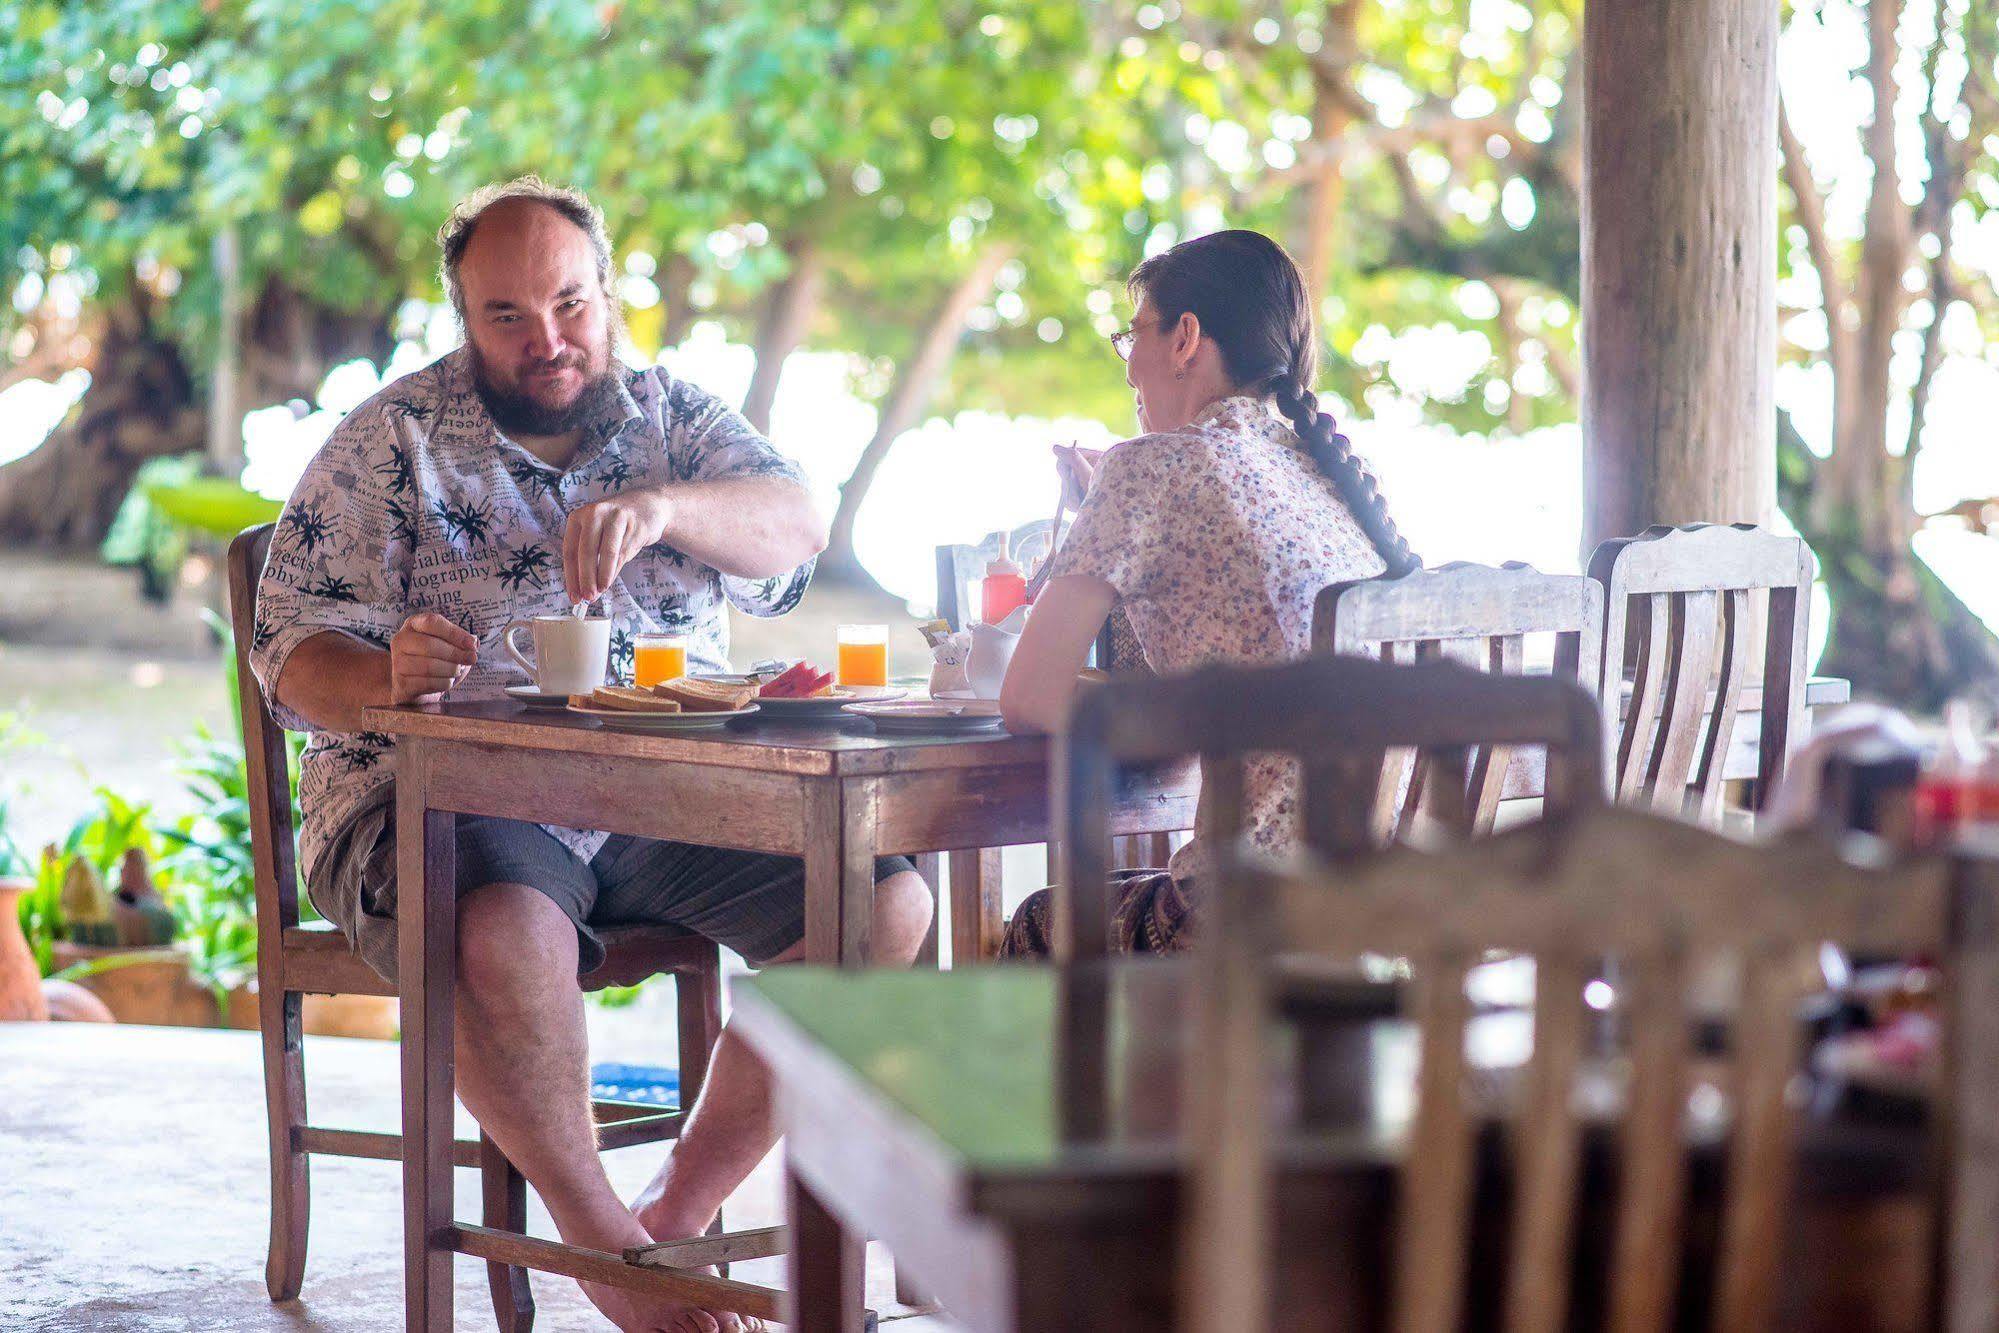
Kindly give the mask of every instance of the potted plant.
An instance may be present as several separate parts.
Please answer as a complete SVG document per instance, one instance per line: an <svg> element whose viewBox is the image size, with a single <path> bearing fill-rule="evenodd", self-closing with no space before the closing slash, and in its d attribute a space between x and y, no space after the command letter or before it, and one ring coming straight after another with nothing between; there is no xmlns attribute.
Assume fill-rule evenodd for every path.
<svg viewBox="0 0 1999 1333"><path fill-rule="evenodd" d="M196 802L197 812L156 831L170 850L160 865L172 884L172 900L181 928L180 940L190 976L210 991L223 1021L233 1027L256 1029L257 920L247 781L242 748L203 731L186 744L181 772ZM396 1034L396 1003L385 996L305 996L304 1028L310 1034L386 1038ZM311 919L310 903L301 901L302 911Z"/></svg>

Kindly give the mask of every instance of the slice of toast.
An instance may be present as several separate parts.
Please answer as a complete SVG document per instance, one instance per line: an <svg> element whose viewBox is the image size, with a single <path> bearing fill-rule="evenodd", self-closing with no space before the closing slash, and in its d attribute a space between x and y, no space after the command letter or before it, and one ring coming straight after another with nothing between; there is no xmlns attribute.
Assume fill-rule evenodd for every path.
<svg viewBox="0 0 1999 1333"><path fill-rule="evenodd" d="M683 710L681 704L673 699L659 697L647 690L606 686L597 689L587 696L577 696L572 700L589 707L634 712L677 713Z"/></svg>
<svg viewBox="0 0 1999 1333"><path fill-rule="evenodd" d="M652 690L655 695L675 702L686 712L717 712L742 710L757 698L758 688L755 684L736 685L714 681L705 681L685 677L653 685Z"/></svg>

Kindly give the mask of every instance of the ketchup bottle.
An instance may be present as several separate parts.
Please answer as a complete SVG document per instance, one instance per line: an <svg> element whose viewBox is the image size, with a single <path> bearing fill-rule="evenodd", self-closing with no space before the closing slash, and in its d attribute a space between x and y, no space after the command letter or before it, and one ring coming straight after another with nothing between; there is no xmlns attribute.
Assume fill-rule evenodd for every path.
<svg viewBox="0 0 1999 1333"><path fill-rule="evenodd" d="M1911 800L1919 843L1930 846L1950 843L1974 827L1999 818L1999 761L1979 739L1969 704L1953 700L1945 709L1946 736L1935 758L1918 779Z"/></svg>
<svg viewBox="0 0 1999 1333"><path fill-rule="evenodd" d="M1003 547L1000 557L988 564L981 586L982 619L985 624L997 624L1018 608L1027 604L1026 580L1020 568Z"/></svg>

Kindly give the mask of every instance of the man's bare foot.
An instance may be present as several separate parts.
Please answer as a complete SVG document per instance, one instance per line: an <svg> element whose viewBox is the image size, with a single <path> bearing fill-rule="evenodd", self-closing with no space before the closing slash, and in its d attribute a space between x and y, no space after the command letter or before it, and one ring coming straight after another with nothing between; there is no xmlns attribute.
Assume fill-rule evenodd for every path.
<svg viewBox="0 0 1999 1333"><path fill-rule="evenodd" d="M579 1282L587 1299L623 1333L746 1333L742 1322L736 1315L692 1308L664 1298L598 1283ZM656 1239L630 1212L620 1207L602 1217L557 1218L557 1228L565 1242L617 1255L629 1247L646 1244Z"/></svg>
<svg viewBox="0 0 1999 1333"><path fill-rule="evenodd" d="M701 1217L680 1211L656 1178L633 1203L632 1211L653 1242L666 1242L704 1235L714 1218L714 1213ZM760 1320L713 1311L719 1322L719 1333L762 1333L764 1326ZM696 1326L690 1325L684 1329L676 1328L673 1333L696 1333ZM713 1275L717 1271L712 1267L688 1270Z"/></svg>

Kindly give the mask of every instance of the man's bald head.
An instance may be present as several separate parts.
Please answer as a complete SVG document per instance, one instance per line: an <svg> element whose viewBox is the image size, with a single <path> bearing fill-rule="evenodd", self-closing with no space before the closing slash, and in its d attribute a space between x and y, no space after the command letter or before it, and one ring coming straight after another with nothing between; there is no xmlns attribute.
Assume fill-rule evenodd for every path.
<svg viewBox="0 0 1999 1333"><path fill-rule="evenodd" d="M597 398L613 391L612 348L619 316L609 288L611 254L601 216L583 195L528 177L479 191L458 206L440 233L443 280L466 333L476 386L496 424L511 435L556 436L575 430Z"/></svg>
<svg viewBox="0 0 1999 1333"><path fill-rule="evenodd" d="M441 252L440 277L444 290L462 321L467 312L461 275L464 258L475 236L490 222L497 231L513 226L547 226L559 220L581 234L607 296L611 279L612 250L602 212L579 190L551 185L533 174L486 186L465 197L455 207L437 234Z"/></svg>

